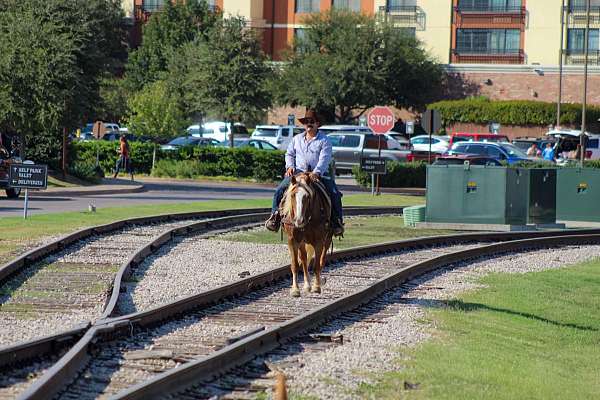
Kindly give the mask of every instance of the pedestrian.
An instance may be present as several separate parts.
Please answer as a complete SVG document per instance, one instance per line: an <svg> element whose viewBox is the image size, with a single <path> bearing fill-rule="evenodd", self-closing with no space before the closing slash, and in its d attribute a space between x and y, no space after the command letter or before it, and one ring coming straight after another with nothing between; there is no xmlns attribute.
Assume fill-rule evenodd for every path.
<svg viewBox="0 0 600 400"><path fill-rule="evenodd" d="M295 136L288 146L285 157L286 165L285 176L277 188L273 198L271 215L265 224L266 228L275 232L280 228L281 216L279 210L280 203L293 175L307 172L311 174L311 178L321 180L331 199L332 207L332 227L334 236L340 236L344 233L341 197L343 197L329 171L329 166L332 159L332 145L328 136L318 131L321 121L316 111L311 109L307 109L304 117L298 120L303 124L305 131Z"/></svg>
<svg viewBox="0 0 600 400"><path fill-rule="evenodd" d="M395 123L392 129L395 132L405 134L406 132L406 125L402 119L402 118L399 117Z"/></svg>
<svg viewBox="0 0 600 400"><path fill-rule="evenodd" d="M546 147L543 152L542 154L542 158L545 160L554 162L555 155L555 151L551 143L547 143Z"/></svg>
<svg viewBox="0 0 600 400"><path fill-rule="evenodd" d="M131 164L129 152L129 146L125 135L121 135L120 140L119 151L118 149L119 154L119 158L116 164L116 169L113 178L117 178L119 172L120 172L121 168L131 175L132 182L134 178L133 175L133 171L131 167Z"/></svg>
<svg viewBox="0 0 600 400"><path fill-rule="evenodd" d="M532 143L530 147L528 149L526 155L532 157L538 157L540 152L538 148L536 143Z"/></svg>

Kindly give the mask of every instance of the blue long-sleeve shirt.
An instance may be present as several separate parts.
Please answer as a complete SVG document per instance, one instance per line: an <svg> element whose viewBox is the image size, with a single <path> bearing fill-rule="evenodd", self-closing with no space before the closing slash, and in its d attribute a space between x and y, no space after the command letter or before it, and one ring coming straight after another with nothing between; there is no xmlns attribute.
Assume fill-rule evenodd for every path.
<svg viewBox="0 0 600 400"><path fill-rule="evenodd" d="M311 140L306 140L306 131L305 133L296 135L288 146L285 157L286 161L286 169L291 167L302 172L313 172L322 175L327 175L330 162L332 158L332 145L328 137L324 134L320 132Z"/></svg>

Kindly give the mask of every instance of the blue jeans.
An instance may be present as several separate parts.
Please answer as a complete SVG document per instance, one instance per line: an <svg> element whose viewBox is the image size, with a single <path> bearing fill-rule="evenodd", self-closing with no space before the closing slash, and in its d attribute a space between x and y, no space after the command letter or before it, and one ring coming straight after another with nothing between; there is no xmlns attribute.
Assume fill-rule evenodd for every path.
<svg viewBox="0 0 600 400"><path fill-rule="evenodd" d="M116 174L120 173L121 167L127 173L131 173L131 169L130 162L129 158L126 158L122 156L120 156L116 163L115 175Z"/></svg>
<svg viewBox="0 0 600 400"><path fill-rule="evenodd" d="M323 183L331 199L332 207L332 217L334 221L343 219L342 202L341 203L342 194L337 187L334 179L327 176L323 176L320 181ZM280 183L275 192L272 204L272 212L278 211L277 210L285 192L290 183L290 177L285 177Z"/></svg>

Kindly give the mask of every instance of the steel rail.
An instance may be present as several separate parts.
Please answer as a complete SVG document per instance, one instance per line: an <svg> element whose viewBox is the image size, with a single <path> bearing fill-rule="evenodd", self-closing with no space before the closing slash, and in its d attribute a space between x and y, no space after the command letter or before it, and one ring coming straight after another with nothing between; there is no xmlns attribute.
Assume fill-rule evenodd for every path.
<svg viewBox="0 0 600 400"><path fill-rule="evenodd" d="M331 317L356 308L386 291L411 279L447 265L484 256L549 246L558 246L600 243L600 235L585 235L581 236L559 236L503 242L447 254L414 264L379 280L372 285L324 305L272 328L258 332L223 348L210 355L164 372L149 380L138 384L115 395L111 399L128 400L160 398L177 393L200 382L217 377L229 368L243 364L256 356L272 350L301 333L324 322Z"/></svg>
<svg viewBox="0 0 600 400"><path fill-rule="evenodd" d="M66 331L3 347L0 347L0 368L60 350L73 344L83 336L90 326L95 325L97 321L109 318L113 315L121 292L123 279L127 277L133 267L139 264L156 251L175 237L212 231L253 223L262 222L269 214L270 210L260 209L241 209L237 210L211 211L207 212L191 212L169 215L162 215L147 217L138 217L85 229L66 236L72 236L70 244L76 241L100 232L105 233L117 230L127 225L146 224L165 221L217 216L211 219L194 222L170 229L154 237L150 242L138 249L122 264L113 281L111 295L107 300L102 315L95 321L84 322ZM382 215L402 212L402 207L348 207L344 209L347 216L360 215ZM55 242L61 242L62 238L48 245L54 249L48 253L41 251L37 254L43 254L40 258L62 249L65 246L54 247Z"/></svg>
<svg viewBox="0 0 600 400"><path fill-rule="evenodd" d="M40 399L57 392L69 379L64 378L64 371L70 371L72 377L82 368L86 358L80 354L88 351L93 342L126 333L135 327L148 327L161 321L203 307L209 306L228 298L241 295L289 276L290 272L288 265L195 295L189 296L159 307L119 317L96 321L94 328L102 327L97 336L86 336L30 387L20 398ZM529 232L481 233L442 236L399 241L380 245L360 247L336 252L327 261L333 262L365 257L408 249L421 248L431 246L479 241L518 240L513 243L524 243L528 246L542 246L555 241L570 240L574 243L581 243L591 237L600 242L600 232L596 232L595 236L586 231L554 231L550 232ZM429 261L411 266L408 271L418 271L417 276L439 265L429 266ZM502 247L484 246L481 255L501 251ZM439 263L446 264L453 260L451 255L432 259ZM468 252L458 252L455 256L458 261ZM224 349L215 354L216 358L221 353L229 354ZM533 236L539 239L523 239ZM427 269L422 271L423 265L427 265ZM218 363L223 363L222 359L217 358ZM260 334L269 334L270 330ZM215 364L210 364L212 368L216 368ZM212 360L213 356L206 358Z"/></svg>

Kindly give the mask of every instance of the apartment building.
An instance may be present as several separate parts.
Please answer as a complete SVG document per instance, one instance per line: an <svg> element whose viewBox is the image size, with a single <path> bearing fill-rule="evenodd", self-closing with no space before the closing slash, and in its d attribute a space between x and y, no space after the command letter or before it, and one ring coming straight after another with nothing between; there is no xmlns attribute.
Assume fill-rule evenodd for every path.
<svg viewBox="0 0 600 400"><path fill-rule="evenodd" d="M454 81L452 96L480 94L499 99L525 99L555 101L558 91L559 59L564 62L563 102L581 102L584 41L586 0L211 0L210 5L228 14L245 16L251 27L260 31L265 53L274 60L280 60L284 51L289 49L295 35L302 35L305 28L303 21L308 14L336 8L357 11L377 16L419 39L427 50L444 65ZM588 41L590 53L588 60L590 77L588 102L600 105L600 0L591 0L590 31ZM165 0L123 0L124 8L136 26L145 21L152 12L158 11Z"/></svg>

